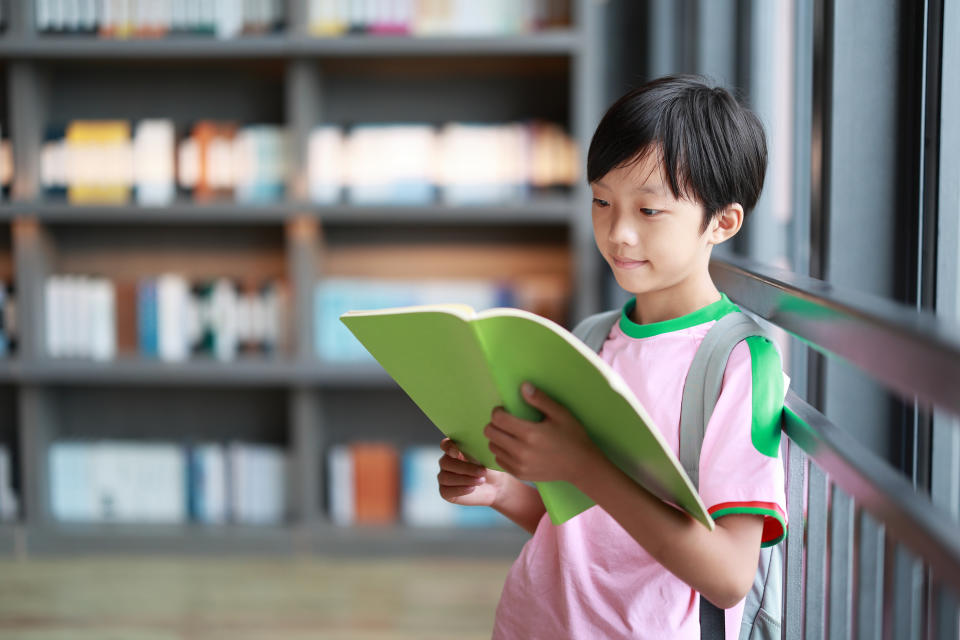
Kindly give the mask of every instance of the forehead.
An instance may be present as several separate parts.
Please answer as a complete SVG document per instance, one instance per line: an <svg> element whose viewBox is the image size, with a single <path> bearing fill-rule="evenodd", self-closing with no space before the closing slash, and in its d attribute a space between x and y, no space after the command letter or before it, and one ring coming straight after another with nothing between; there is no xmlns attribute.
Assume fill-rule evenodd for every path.
<svg viewBox="0 0 960 640"><path fill-rule="evenodd" d="M622 165L614 168L596 182L598 186L618 191L667 196L672 196L659 151L648 149L639 153Z"/></svg>

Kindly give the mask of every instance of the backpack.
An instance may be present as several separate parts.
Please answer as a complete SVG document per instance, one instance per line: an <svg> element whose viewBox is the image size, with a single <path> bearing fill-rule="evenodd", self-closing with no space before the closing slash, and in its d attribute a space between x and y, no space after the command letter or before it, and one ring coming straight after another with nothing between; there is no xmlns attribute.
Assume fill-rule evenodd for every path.
<svg viewBox="0 0 960 640"><path fill-rule="evenodd" d="M729 356L736 344L750 336L767 336L759 325L741 311L725 315L710 329L699 347L686 377L682 396L679 459L693 486L699 486L699 457L705 431L721 389L723 376ZM782 589L784 545L780 544L773 547L761 548L757 571L751 591L747 594L739 640L772 640L781 638ZM589 316L574 328L573 334L598 353L610 332L622 314L619 309ZM701 596L700 618L701 640L721 640L725 639L724 612Z"/></svg>

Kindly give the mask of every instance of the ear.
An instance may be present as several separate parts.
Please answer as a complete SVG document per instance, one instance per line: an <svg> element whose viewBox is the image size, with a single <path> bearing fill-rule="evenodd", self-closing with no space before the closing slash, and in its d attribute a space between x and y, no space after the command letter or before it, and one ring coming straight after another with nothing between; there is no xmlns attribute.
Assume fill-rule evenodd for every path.
<svg viewBox="0 0 960 640"><path fill-rule="evenodd" d="M712 219L708 228L708 243L712 245L720 244L730 239L738 233L742 225L745 213L743 207L738 203L731 203L725 207L716 215Z"/></svg>

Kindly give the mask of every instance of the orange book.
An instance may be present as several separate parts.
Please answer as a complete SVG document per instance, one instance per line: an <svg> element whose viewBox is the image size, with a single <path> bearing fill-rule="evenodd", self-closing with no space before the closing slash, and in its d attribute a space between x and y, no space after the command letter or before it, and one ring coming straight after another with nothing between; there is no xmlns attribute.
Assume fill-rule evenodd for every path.
<svg viewBox="0 0 960 640"><path fill-rule="evenodd" d="M194 191L194 198L198 201L208 201L228 195L233 185L220 178L228 167L220 166L225 159L215 149L215 144L221 147L226 143L232 141L236 133L236 126L230 123L223 123L212 121L204 120L196 123L193 128L192 135L197 146L198 164L199 171Z"/></svg>
<svg viewBox="0 0 960 640"><path fill-rule="evenodd" d="M394 446L383 443L357 443L351 446L353 461L355 493L354 520L356 524L367 525L389 525L397 520L399 501L399 454Z"/></svg>
<svg viewBox="0 0 960 640"><path fill-rule="evenodd" d="M116 294L116 323L117 347L118 353L126 355L136 353L138 347L137 318L136 310L137 304L137 282L128 280L119 280L114 283Z"/></svg>

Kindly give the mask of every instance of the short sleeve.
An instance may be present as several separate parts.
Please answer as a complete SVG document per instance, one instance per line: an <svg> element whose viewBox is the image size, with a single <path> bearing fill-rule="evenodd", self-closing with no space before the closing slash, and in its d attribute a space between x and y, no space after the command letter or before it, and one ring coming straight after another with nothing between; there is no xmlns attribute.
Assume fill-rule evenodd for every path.
<svg viewBox="0 0 960 640"><path fill-rule="evenodd" d="M700 457L700 493L711 515L716 518L739 513L764 515L762 546L773 546L785 537L787 528L783 466L780 450L781 417L785 388L780 357L774 344L763 337L751 337L735 347L727 363L720 394L706 431Z"/></svg>

